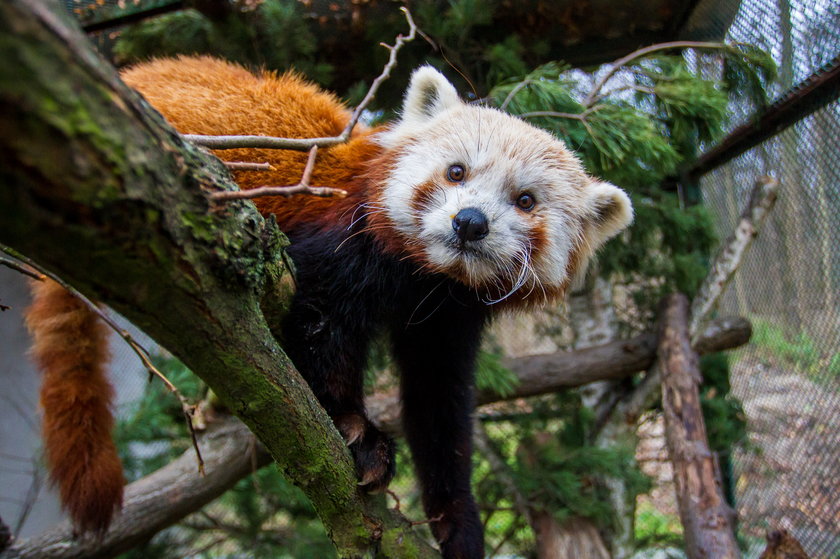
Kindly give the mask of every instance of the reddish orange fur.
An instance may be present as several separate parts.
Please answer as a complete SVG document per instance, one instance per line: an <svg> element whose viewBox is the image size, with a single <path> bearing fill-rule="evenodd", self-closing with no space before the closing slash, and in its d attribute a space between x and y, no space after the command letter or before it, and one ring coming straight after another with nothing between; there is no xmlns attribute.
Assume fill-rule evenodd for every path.
<svg viewBox="0 0 840 559"><path fill-rule="evenodd" d="M33 304L26 310L26 323L33 336L32 354L44 375L40 398L43 409L43 433L46 459L52 481L58 485L62 502L78 530L101 532L107 529L115 510L121 507L124 481L121 464L111 434L114 421L110 409L113 397L113 391L106 377L105 368L107 361L107 329L87 306L51 279L41 282L33 282Z"/></svg>
<svg viewBox="0 0 840 559"><path fill-rule="evenodd" d="M208 57L181 57L177 59L155 60L125 71L122 76L126 83L139 91L181 133L221 135L243 134L298 138L325 137L341 134L351 115L336 97L290 73L279 76L269 71L257 76L234 64ZM281 229L293 227L300 222L313 222L312 215L322 216L318 221L328 223L345 217L349 219L359 200L356 195L362 183L363 165L381 155L382 149L370 140L370 130L360 125L349 142L319 151L311 181L311 185L341 188L351 193L346 199L297 196L293 202L281 197L264 197L254 201L263 215L275 214ZM307 157L305 152L271 149L233 149L214 152L225 161L270 162L275 170L265 172L243 171L234 173L234 178L243 190L265 185L281 186L297 184L301 177Z"/></svg>

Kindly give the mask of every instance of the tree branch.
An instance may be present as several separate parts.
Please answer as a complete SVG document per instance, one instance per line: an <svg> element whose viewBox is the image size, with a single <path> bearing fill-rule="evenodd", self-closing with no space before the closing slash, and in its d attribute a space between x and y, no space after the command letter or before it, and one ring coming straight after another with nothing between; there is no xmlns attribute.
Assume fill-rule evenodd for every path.
<svg viewBox="0 0 840 559"><path fill-rule="evenodd" d="M26 254L88 296L108 304L166 347L207 383L264 444L285 474L308 495L341 556L363 556L377 547L383 557L404 557L408 546L423 557L435 553L403 520L386 509L383 499L365 499L357 490L354 465L342 439L274 338L260 308L263 293L282 293L289 274L281 265L284 239L272 222L263 220L251 203L235 202L213 212L207 193L235 187L222 163L188 144L119 79L113 68L99 58L65 13L41 0L8 0L0 4L0 59L13 62L0 65L0 242Z"/></svg>
<svg viewBox="0 0 840 559"><path fill-rule="evenodd" d="M695 349L699 350L700 341L697 337L700 325L707 319L723 294L725 287L740 265L743 257L776 199L778 184L776 180L769 177L758 177L748 204L743 213L734 233L727 240L710 267L710 271L692 302L692 318L689 332ZM615 423L625 422L634 424L641 413L652 405L658 393L661 380L661 371L655 363L639 384L613 408L611 421Z"/></svg>
<svg viewBox="0 0 840 559"><path fill-rule="evenodd" d="M313 145L310 149L306 164L300 180L296 185L288 186L263 186L246 190L226 191L215 192L210 195L211 199L217 202L247 199L252 199L269 196L278 196L289 197L296 194L305 194L323 197L337 196L342 197L348 195L345 190L327 187L310 187L310 182L319 146ZM230 169L230 163L224 163Z"/></svg>
<svg viewBox="0 0 840 559"><path fill-rule="evenodd" d="M379 76L372 82L371 86L362 101L354 110L348 123L342 133L334 137L312 138L302 139L273 137L254 135L241 135L219 136L188 134L182 136L197 145L213 149L258 148L275 149L286 149L302 151L307 151L314 147L328 147L344 143L349 139L363 112L374 98L381 84L390 77L390 73L396 64L397 54L406 42L413 41L418 30L409 10L403 6L401 9L409 26L409 33L405 36L401 34L396 37L394 45L382 44L389 52L389 59Z"/></svg>
<svg viewBox="0 0 840 559"><path fill-rule="evenodd" d="M613 62L610 69L597 81L583 103L584 107L591 107L594 103L599 98L599 94L604 85L622 68L634 60L645 56L652 53L664 50L693 48L702 49L724 49L730 47L724 43L717 43L690 41L675 41L673 42L660 43L639 49L620 58Z"/></svg>
<svg viewBox="0 0 840 559"><path fill-rule="evenodd" d="M675 490L689 558L696 559L712 557L724 559L737 559L740 555L732 524L734 513L723 497L714 456L709 448L698 387L702 381L697 354L691 348L689 332L689 302L684 294L675 294L665 298L661 315L662 323L657 362L663 372L662 393L666 440L674 471Z"/></svg>
<svg viewBox="0 0 840 559"><path fill-rule="evenodd" d="M778 193L779 183L775 178L768 176L760 176L756 180L746 207L742 213L734 231L723 244L708 273L692 302L690 314L691 318L689 329L694 344L703 320L710 316L725 291L726 287L743 261L743 257L757 235L767 216L774 206Z"/></svg>

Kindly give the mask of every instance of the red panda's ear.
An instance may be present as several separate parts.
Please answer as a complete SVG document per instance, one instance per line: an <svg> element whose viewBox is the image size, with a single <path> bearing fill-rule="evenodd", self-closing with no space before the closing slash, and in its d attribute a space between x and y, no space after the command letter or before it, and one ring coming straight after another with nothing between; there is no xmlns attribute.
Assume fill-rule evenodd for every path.
<svg viewBox="0 0 840 559"><path fill-rule="evenodd" d="M593 181L586 188L587 202L587 220L585 233L586 239L593 252L608 240L619 233L633 222L633 210L631 202L627 194L619 188L609 183L597 181Z"/></svg>
<svg viewBox="0 0 840 559"><path fill-rule="evenodd" d="M585 202L582 241L578 255L577 264L572 280L573 290L583 285L590 259L598 249L607 241L619 233L633 222L633 209L630 199L624 191L609 183L593 180L585 188Z"/></svg>
<svg viewBox="0 0 840 559"><path fill-rule="evenodd" d="M396 143L399 139L410 135L447 110L461 105L462 103L453 85L439 72L431 66L423 66L413 72L409 86L406 92L400 118L382 138L383 143L388 144Z"/></svg>

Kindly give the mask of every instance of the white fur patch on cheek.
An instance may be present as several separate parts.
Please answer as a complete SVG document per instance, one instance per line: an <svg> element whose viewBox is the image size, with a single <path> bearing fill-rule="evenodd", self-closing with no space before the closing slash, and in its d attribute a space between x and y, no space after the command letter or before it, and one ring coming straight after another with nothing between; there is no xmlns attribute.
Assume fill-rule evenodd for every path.
<svg viewBox="0 0 840 559"><path fill-rule="evenodd" d="M566 283L568 279L568 265L570 254L575 243L573 238L576 229L568 217L559 212L551 215L548 221L548 237L546 246L542 247L539 255L535 259L535 267L540 280L546 285L555 286L560 286Z"/></svg>
<svg viewBox="0 0 840 559"><path fill-rule="evenodd" d="M383 191L383 203L388 216L399 231L409 236L418 235L417 220L412 209L412 203L418 186L431 179L431 174L438 164L435 159L427 154L417 153L422 150L412 149L405 155L399 158L394 170L388 178Z"/></svg>

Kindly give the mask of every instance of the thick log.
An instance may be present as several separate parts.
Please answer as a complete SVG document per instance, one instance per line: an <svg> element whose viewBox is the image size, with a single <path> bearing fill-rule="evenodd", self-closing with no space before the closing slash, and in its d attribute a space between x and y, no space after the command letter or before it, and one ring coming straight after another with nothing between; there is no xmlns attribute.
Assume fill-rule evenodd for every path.
<svg viewBox="0 0 840 559"><path fill-rule="evenodd" d="M586 349L508 359L503 362L516 376L519 381L513 393L502 395L489 391L478 392L477 403L481 405L506 400L552 393L560 390L582 386L589 383L606 380L618 380L647 369L653 365L656 357L657 336L652 333L647 333L625 340L621 340ZM738 317L715 319L704 329L697 342L697 349L701 354L717 352L741 346L749 341L751 334L751 325L746 319ZM377 393L365 401L372 418L384 429L394 434L399 434L401 430L399 421L401 409L397 392Z"/></svg>
<svg viewBox="0 0 840 559"><path fill-rule="evenodd" d="M657 358L662 372L662 400L665 422L666 439L674 470L675 489L686 543L686 553L690 559L734 559L740 556L733 528L734 513L724 500L715 459L709 447L701 406L698 386L702 379L699 369L699 356L691 349L689 333L689 301L682 293L665 298L661 317L662 325Z"/></svg>
<svg viewBox="0 0 840 559"><path fill-rule="evenodd" d="M114 520L108 531L100 538L93 535L74 537L72 527L66 522L40 536L11 546L3 557L19 559L36 559L48 557L55 559L87 558L92 559L111 557L128 550L212 501L252 471L271 463L271 457L242 423L234 418L228 418L211 427L200 439L201 451L205 467L205 477L197 474L195 452L191 449L161 469L127 486L122 511Z"/></svg>

